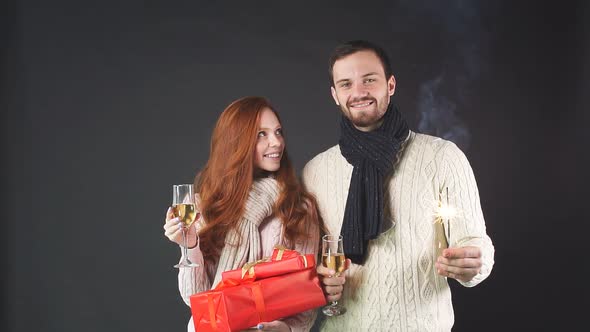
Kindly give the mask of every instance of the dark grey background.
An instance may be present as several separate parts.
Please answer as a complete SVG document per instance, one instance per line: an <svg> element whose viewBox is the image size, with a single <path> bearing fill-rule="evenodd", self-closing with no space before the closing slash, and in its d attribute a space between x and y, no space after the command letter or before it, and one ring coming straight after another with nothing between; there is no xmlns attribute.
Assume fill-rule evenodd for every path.
<svg viewBox="0 0 590 332"><path fill-rule="evenodd" d="M2 300L1 331L182 331L190 314L177 292L175 268L180 251L163 237L162 223L173 183L189 182L207 159L210 133L216 118L228 103L247 94L268 96L281 114L292 158L299 171L307 160L336 142L338 111L331 101L326 69L329 52L338 42L362 37L384 45L391 55L397 82L396 100L412 128L452 138L464 149L476 174L489 233L496 247L496 265L490 278L474 289L463 289L452 282L457 331L525 330L566 330L582 322L582 308L588 307L587 264L588 223L587 192L581 190L588 164L588 107L590 87L590 6L584 2L443 1L319 2L324 5L255 1L221 4L210 1L125 1L119 2L23 1L2 3L3 48L1 74L2 140Z"/></svg>

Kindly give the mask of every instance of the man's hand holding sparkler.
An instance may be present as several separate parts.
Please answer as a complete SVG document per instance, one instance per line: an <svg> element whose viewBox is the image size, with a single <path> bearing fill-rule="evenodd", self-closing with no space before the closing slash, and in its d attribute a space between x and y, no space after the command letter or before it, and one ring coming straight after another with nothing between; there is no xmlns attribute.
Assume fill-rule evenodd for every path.
<svg viewBox="0 0 590 332"><path fill-rule="evenodd" d="M481 251L480 247L470 246L444 249L441 256L437 259L435 266L438 274L464 282L468 282L479 273L482 265L481 255Z"/></svg>

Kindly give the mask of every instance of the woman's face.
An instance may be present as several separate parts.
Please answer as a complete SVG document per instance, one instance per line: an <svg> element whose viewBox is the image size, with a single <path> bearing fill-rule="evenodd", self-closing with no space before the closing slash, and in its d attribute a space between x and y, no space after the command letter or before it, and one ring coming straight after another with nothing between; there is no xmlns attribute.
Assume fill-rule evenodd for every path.
<svg viewBox="0 0 590 332"><path fill-rule="evenodd" d="M266 108L261 111L259 126L257 134L257 140L255 149L254 164L256 170L261 170L271 172L277 171L280 167L280 163L284 148L284 139L282 135L282 128L274 112L268 108Z"/></svg>

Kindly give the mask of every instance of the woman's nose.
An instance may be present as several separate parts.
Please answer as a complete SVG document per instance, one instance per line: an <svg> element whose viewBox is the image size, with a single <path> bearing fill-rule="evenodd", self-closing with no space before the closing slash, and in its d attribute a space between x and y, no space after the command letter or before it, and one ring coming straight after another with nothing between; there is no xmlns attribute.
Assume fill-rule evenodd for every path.
<svg viewBox="0 0 590 332"><path fill-rule="evenodd" d="M273 134L274 135L269 135L269 145L272 147L280 146L282 141L281 140L278 136Z"/></svg>

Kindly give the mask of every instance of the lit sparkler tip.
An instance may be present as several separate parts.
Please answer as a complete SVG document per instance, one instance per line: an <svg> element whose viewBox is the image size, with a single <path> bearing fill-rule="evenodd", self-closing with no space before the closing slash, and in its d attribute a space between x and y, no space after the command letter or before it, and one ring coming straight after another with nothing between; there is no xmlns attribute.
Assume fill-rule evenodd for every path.
<svg viewBox="0 0 590 332"><path fill-rule="evenodd" d="M443 219L450 219L456 215L456 209L452 206L445 204L441 204L437 212L437 216Z"/></svg>
<svg viewBox="0 0 590 332"><path fill-rule="evenodd" d="M451 219L457 215L457 211L453 206L449 204L449 200L448 187L444 189L446 189L446 203L444 202L442 197L443 191L442 189L439 193L439 199L437 203L436 216L437 218L442 219L450 220Z"/></svg>

